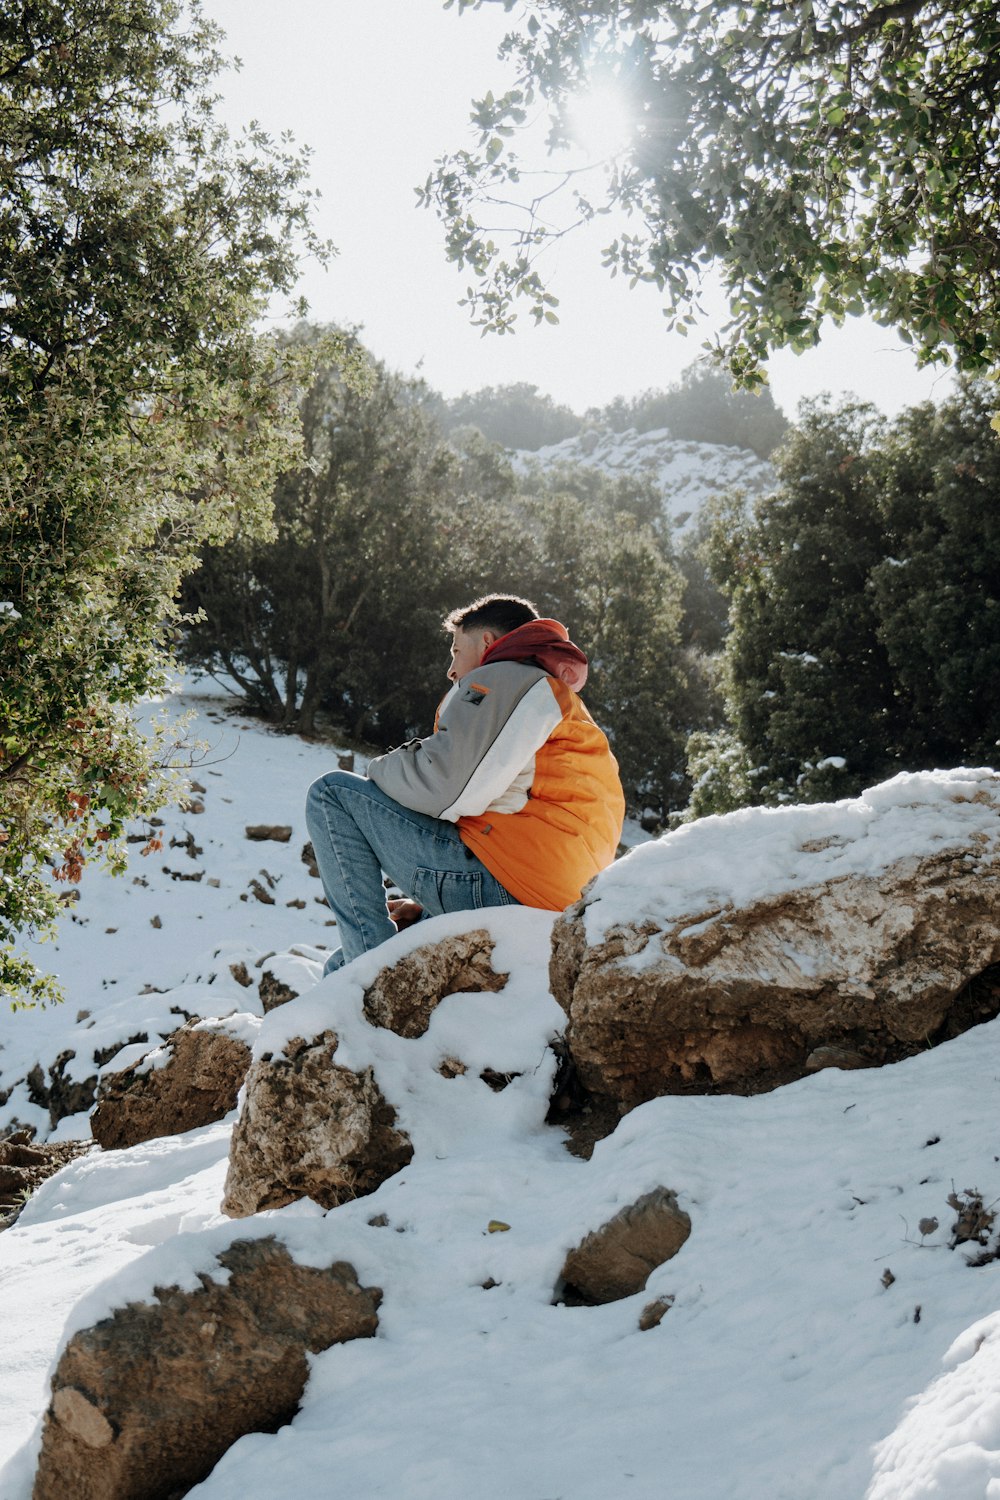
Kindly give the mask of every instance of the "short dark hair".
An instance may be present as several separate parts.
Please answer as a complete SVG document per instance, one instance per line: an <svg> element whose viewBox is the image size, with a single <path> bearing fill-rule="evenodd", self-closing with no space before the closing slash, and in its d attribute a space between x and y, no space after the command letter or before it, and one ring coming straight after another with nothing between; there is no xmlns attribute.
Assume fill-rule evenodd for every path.
<svg viewBox="0 0 1000 1500"><path fill-rule="evenodd" d="M494 594L480 597L472 603L454 610L443 621L445 630L492 630L498 635L504 635L522 625L539 618L536 606L529 601L517 596L501 594Z"/></svg>

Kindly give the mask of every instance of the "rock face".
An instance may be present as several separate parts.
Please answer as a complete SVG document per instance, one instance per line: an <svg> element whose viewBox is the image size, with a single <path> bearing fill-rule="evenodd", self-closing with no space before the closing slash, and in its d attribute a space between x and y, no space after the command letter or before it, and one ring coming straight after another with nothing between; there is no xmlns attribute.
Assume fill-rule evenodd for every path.
<svg viewBox="0 0 1000 1500"><path fill-rule="evenodd" d="M179 1029L163 1044L168 1056L164 1066L145 1067L146 1058L100 1081L97 1107L91 1118L92 1136L105 1149L120 1149L158 1137L179 1134L222 1118L236 1106L238 1092L250 1067L251 1053L248 1044L220 1028L195 1021Z"/></svg>
<svg viewBox="0 0 1000 1500"><path fill-rule="evenodd" d="M615 924L595 942L587 942L586 909L595 888L556 921L550 970L551 989L568 1016L567 1042L585 1089L626 1109L665 1092L760 1092L827 1066L873 1066L900 1059L1000 1014L999 858L982 835L968 849L905 857L873 873L846 874L747 903L689 910L661 924L649 919Z"/></svg>
<svg viewBox="0 0 1000 1500"><path fill-rule="evenodd" d="M293 1416L308 1376L307 1353L376 1333L379 1289L361 1287L352 1266L340 1262L323 1269L297 1265L275 1239L237 1241L218 1257L218 1265L230 1275L223 1285L204 1273L198 1291L158 1287L153 1304L131 1304L70 1339L52 1379L52 1402L46 1415L33 1500L162 1500L183 1495L210 1472L220 1457L242 1434L274 1430Z"/></svg>
<svg viewBox="0 0 1000 1500"><path fill-rule="evenodd" d="M675 1255L690 1235L691 1223L689 1216L679 1208L675 1193L661 1187L644 1195L584 1239L567 1257L562 1270L562 1279L577 1300L600 1304L618 1300L642 1290L652 1270Z"/></svg>
<svg viewBox="0 0 1000 1500"><path fill-rule="evenodd" d="M328 1030L310 1041L291 1040L282 1055L265 1055L253 1065L247 1079L245 1103L234 1131L222 1210L232 1217L241 1217L307 1197L328 1208L370 1192L412 1160L412 1146L407 1136L395 1127L395 1113L382 1096L370 1068L357 1073L335 1063L338 1037Z"/></svg>
<svg viewBox="0 0 1000 1500"><path fill-rule="evenodd" d="M364 995L364 1012L370 1023L389 1029L403 1037L414 1038L425 1034L435 1008L445 996L455 993L499 992L505 987L509 976L492 968L493 939L486 929L475 929L414 950L380 973Z"/></svg>

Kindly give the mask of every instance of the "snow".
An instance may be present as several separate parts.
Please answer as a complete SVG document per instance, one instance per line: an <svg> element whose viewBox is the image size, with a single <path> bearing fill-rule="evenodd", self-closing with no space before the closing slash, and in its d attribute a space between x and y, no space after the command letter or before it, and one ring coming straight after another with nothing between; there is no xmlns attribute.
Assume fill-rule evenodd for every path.
<svg viewBox="0 0 1000 1500"><path fill-rule="evenodd" d="M672 520L678 533L688 528L703 503L712 496L732 490L742 490L752 497L772 490L777 480L773 467L750 450L724 445L672 439L667 428L639 434L634 428L621 433L593 427L573 437L535 451L517 450L510 455L516 470L523 475L564 464L579 464L616 477L649 475L662 489L665 514Z"/></svg>
<svg viewBox="0 0 1000 1500"><path fill-rule="evenodd" d="M598 877L587 893L586 929L589 942L599 942L613 927L649 919L661 926L674 926L686 917L703 922L720 911L791 889L850 876L876 876L888 863L953 848L966 851L970 860L1000 848L1000 774L988 768L900 774L855 798L818 805L744 809L724 816L708 816L634 850Z"/></svg>
<svg viewBox="0 0 1000 1500"><path fill-rule="evenodd" d="M139 859L122 882L89 875L50 955L69 990L67 1006L4 1017L0 1090L71 1049L71 1077L99 1072L92 1054L145 1030L152 1046L190 1014L219 1019L261 1051L332 1026L340 1038L338 1061L371 1067L414 1142L414 1161L374 1193L326 1213L307 1201L235 1222L219 1213L232 1120L121 1151L91 1150L47 1181L0 1240L5 1422L0 1439L0 1497L28 1500L50 1369L69 1334L166 1284L193 1287L232 1240L275 1234L302 1263L351 1262L363 1284L384 1288L378 1334L317 1355L299 1413L286 1428L238 1441L191 1494L202 1500L259 1500L339 1494L419 1500L608 1500L619 1495L644 1500L999 1500L1000 1481L1000 1259L972 1268L968 1246L951 1247L950 1192L977 1189L988 1205L1000 1195L997 1121L1000 1022L990 1023L908 1061L875 1071L824 1072L765 1096L662 1098L632 1111L586 1163L566 1153L561 1131L544 1123L553 1067L546 1043L563 1019L546 986L551 915L509 908L437 918L320 982L320 959L336 937L301 857L304 790L336 752L251 727L203 694L194 700L220 748L216 764L194 773L207 788L204 814L169 814L162 855ZM993 846L998 836L996 773L969 770L895 779L857 801L708 818L636 849L597 882L587 917L596 927L644 912L702 920L710 906L932 848ZM690 1239L637 1296L599 1308L563 1306L556 1298L565 1251L624 1206L660 1184L673 1189L693 1222ZM494 966L511 977L499 993L448 997L422 1037L406 1040L363 1019L361 995L384 961L440 935L486 925L495 939ZM256 986L265 968L302 993L263 1017ZM251 822L291 823L290 844L249 844L242 830ZM2 1110L48 1131L48 1117L19 1086ZM658 1328L638 1331L640 1310L657 1296L674 1300ZM275 905L239 898L266 868ZM497 1094L478 1077L484 1067L520 1075ZM449 1080L436 1071L443 1056L461 1057L468 1072ZM86 1115L61 1122L57 1135L89 1135ZM168 843L191 832L203 852L195 859ZM201 883L171 879L178 868L204 870ZM230 971L243 963L254 982L245 988Z"/></svg>

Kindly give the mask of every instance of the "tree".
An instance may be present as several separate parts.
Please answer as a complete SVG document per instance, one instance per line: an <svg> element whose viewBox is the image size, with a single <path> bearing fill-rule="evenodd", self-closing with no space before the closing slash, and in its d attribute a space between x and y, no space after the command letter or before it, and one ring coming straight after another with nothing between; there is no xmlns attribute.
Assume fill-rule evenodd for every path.
<svg viewBox="0 0 1000 1500"><path fill-rule="evenodd" d="M458 460L425 408L419 382L407 382L373 362L371 386L359 391L334 362L319 369L301 403L305 462L279 479L274 496L275 535L257 540L237 538L224 547L206 549L201 570L187 583L187 607L204 612L205 622L188 632L184 649L188 659L224 669L240 683L251 702L283 727L311 734L321 709L356 737L398 738L434 711L445 652L440 620L454 601L463 553L450 546L457 519L446 506ZM310 346L324 333L304 326L293 342Z"/></svg>
<svg viewBox="0 0 1000 1500"><path fill-rule="evenodd" d="M888 425L866 406L813 404L778 455L779 489L750 515L723 507L708 545L715 575L731 597L731 628L724 650L731 724L736 737L690 745L702 806L746 792L752 800L815 800L852 793L894 771L997 762L1000 728L996 684L1000 677L1000 455L989 417L995 394L985 382L966 381L943 407L918 406Z"/></svg>
<svg viewBox="0 0 1000 1500"><path fill-rule="evenodd" d="M900 759L910 769L963 764L1000 766L1000 516L1000 446L990 425L997 392L985 383L964 381L955 396L938 409L926 404L903 414L888 436L880 501L887 537L886 554L873 570L870 586L877 612L879 640L887 654L897 693L903 705Z"/></svg>
<svg viewBox="0 0 1000 1500"><path fill-rule="evenodd" d="M767 390L752 392L733 388L730 380L724 372L702 361L688 366L677 383L665 390L649 390L629 400L619 397L600 414L616 432L634 428L641 433L666 427L674 439L734 446L749 449L763 459L768 458L786 433L789 423Z"/></svg>
<svg viewBox="0 0 1000 1500"><path fill-rule="evenodd" d="M834 409L821 402L810 405L778 456L779 487L741 525L734 515L720 515L713 545L716 576L731 598L731 629L724 649L731 724L749 759L749 780L756 800L822 800L855 792L879 779L898 762L901 715L887 652L879 637L879 619L868 581L887 553L884 521L879 509L882 423L873 407L849 402Z"/></svg>
<svg viewBox="0 0 1000 1500"><path fill-rule="evenodd" d="M90 857L121 867L126 819L154 809L166 792L159 757L135 725L130 706L162 681L178 583L205 541L267 526L273 480L297 452L296 369L254 326L270 295L292 288L301 251L326 252L309 231L305 156L256 132L236 143L213 121L211 83L220 66L217 29L176 0L115 0L67 5L48 0L11 0L0 21L0 245L0 653L0 990L21 1001L55 994L55 988L15 946L19 931L47 929L56 909L55 879L76 881Z"/></svg>
<svg viewBox="0 0 1000 1500"><path fill-rule="evenodd" d="M1000 343L1000 11L993 0L698 0L528 0L500 53L514 65L511 87L474 102L475 144L440 161L421 191L447 225L447 254L474 277L468 299L476 321L499 332L510 328L520 299L537 319L555 319L555 299L541 276L539 252L577 222L618 207L639 223L615 235L604 256L612 271L657 285L671 326L687 328L706 266L714 262L729 298L731 319L717 348L741 383L761 383L761 363L775 347L815 345L823 320L866 311L913 343L921 362L951 360L971 371L995 364ZM512 141L540 99L549 106L549 148L558 151L573 142L572 108L594 82L615 90L632 111L631 137L592 188L577 155L548 183L526 170ZM482 0L457 0L462 11Z"/></svg>
<svg viewBox="0 0 1000 1500"><path fill-rule="evenodd" d="M487 438L507 448L535 451L541 447L560 442L580 432L582 420L568 407L555 403L549 395L539 394L537 386L521 382L505 386L483 388L475 392L466 392L446 403L443 425L447 431L466 425L475 426Z"/></svg>

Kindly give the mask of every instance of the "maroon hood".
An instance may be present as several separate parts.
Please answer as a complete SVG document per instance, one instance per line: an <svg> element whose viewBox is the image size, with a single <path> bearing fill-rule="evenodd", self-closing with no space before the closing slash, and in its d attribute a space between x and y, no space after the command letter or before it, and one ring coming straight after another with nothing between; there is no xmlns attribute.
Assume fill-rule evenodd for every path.
<svg viewBox="0 0 1000 1500"><path fill-rule="evenodd" d="M536 662L549 674L564 682L573 690L579 692L585 684L588 672L588 663L585 654L570 640L566 628L555 619L537 619L514 629L498 639L483 655L481 665L506 660Z"/></svg>

